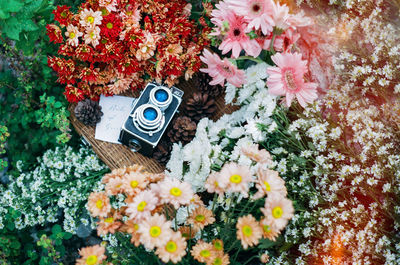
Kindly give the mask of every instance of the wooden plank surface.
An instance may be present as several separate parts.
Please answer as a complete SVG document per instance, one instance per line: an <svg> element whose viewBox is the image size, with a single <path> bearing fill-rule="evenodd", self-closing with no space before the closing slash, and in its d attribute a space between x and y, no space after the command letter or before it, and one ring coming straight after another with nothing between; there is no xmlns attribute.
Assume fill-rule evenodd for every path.
<svg viewBox="0 0 400 265"><path fill-rule="evenodd" d="M149 172L156 173L161 173L165 168L155 160L142 155L139 153L135 153L123 145L115 144L94 139L95 133L95 127L85 125L76 119L73 111L76 105L77 104L70 104L69 110L71 113L70 120L79 135L83 136L88 143L90 143L95 152L106 165L112 169L128 166L135 164L139 164L145 167ZM216 120L224 114L233 112L236 108L232 106L224 104L224 94L215 99L216 100L217 110L211 119ZM182 105L191 95L198 90L193 80L181 82L175 86L184 91L184 95ZM138 97L140 91L137 91L126 94L128 96Z"/></svg>

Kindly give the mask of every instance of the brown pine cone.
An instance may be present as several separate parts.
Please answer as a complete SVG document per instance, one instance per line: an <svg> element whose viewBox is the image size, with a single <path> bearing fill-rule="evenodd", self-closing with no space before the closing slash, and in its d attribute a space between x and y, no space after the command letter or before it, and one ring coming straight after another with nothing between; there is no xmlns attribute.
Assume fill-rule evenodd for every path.
<svg viewBox="0 0 400 265"><path fill-rule="evenodd" d="M213 98L206 93L199 92L195 92L189 100L187 100L185 107L185 111L187 115L188 116L197 123L199 120L205 117L209 117L212 116L217 109L217 107Z"/></svg>
<svg viewBox="0 0 400 265"><path fill-rule="evenodd" d="M209 84L212 79L207 73L205 73L199 72L196 76L196 78L194 79L199 90L200 91L204 93L207 93L210 97L215 98L222 94L224 89L221 85L211 85Z"/></svg>
<svg viewBox="0 0 400 265"><path fill-rule="evenodd" d="M166 165L170 158L172 147L172 145L166 141L161 141L156 148L156 149L153 154L153 158L157 160L160 164L165 165Z"/></svg>
<svg viewBox="0 0 400 265"><path fill-rule="evenodd" d="M103 113L101 110L101 107L97 101L94 101L89 99L85 99L85 100L78 102L78 103L74 110L76 118L83 123L88 126L95 126L101 119L101 115L102 117Z"/></svg>
<svg viewBox="0 0 400 265"><path fill-rule="evenodd" d="M191 141L194 137L196 132L196 127L197 129L196 123L186 116L183 116L176 118L173 122L171 129L169 130L167 135L172 143L181 142L185 144Z"/></svg>

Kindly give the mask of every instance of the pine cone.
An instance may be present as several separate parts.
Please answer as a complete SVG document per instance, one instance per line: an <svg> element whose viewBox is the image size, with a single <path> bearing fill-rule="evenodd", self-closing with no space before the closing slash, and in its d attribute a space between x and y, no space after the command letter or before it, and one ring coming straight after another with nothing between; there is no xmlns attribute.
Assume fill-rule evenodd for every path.
<svg viewBox="0 0 400 265"><path fill-rule="evenodd" d="M153 154L153 158L163 165L166 165L170 158L172 147L172 146L169 142L165 141L161 141L156 148L156 149Z"/></svg>
<svg viewBox="0 0 400 265"><path fill-rule="evenodd" d="M101 115L102 117L103 113L101 110L101 107L97 101L93 101L89 99L85 99L85 100L78 102L78 103L74 110L76 118L83 123L88 126L95 126L101 119Z"/></svg>
<svg viewBox="0 0 400 265"><path fill-rule="evenodd" d="M206 93L199 92L195 92L189 100L187 100L185 107L186 114L193 120L197 123L199 120L205 117L209 117L213 115L213 114L217 109L217 107L213 98Z"/></svg>
<svg viewBox="0 0 400 265"><path fill-rule="evenodd" d="M224 89L221 85L211 85L209 84L212 79L207 73L205 73L199 72L196 76L195 82L198 87L200 91L200 92L207 93L210 97L215 98L222 94L222 93Z"/></svg>
<svg viewBox="0 0 400 265"><path fill-rule="evenodd" d="M196 132L196 127L197 129L196 123L186 116L182 116L177 118L173 121L172 127L168 132L168 138L169 136L171 142L174 143L178 142L182 142L182 144L185 144L191 141L194 137Z"/></svg>

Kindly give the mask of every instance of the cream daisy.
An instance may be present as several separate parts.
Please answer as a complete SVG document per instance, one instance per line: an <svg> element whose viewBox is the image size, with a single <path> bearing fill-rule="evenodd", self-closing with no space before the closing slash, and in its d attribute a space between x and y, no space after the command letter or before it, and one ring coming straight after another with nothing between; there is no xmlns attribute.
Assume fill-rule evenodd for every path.
<svg viewBox="0 0 400 265"><path fill-rule="evenodd" d="M246 249L250 246L251 247L257 245L262 237L263 234L260 226L256 219L251 215L249 215L238 218L238 221L236 225L237 233L237 239L240 240L242 245L244 249Z"/></svg>
<svg viewBox="0 0 400 265"><path fill-rule="evenodd" d="M225 253L221 252L218 252L217 251L216 256L212 262L209 264L216 265L229 265L230 263L229 259L229 255Z"/></svg>
<svg viewBox="0 0 400 265"><path fill-rule="evenodd" d="M268 165L272 163L272 158L269 152L266 150L265 149L259 150L259 145L257 144L250 144L252 145L242 147L241 150L244 155L248 157L254 161L262 164L266 164Z"/></svg>
<svg viewBox="0 0 400 265"><path fill-rule="evenodd" d="M166 178L161 182L154 186L157 191L162 203L169 203L173 205L177 209L182 205L189 205L194 195L190 184L186 182L181 182L180 180L173 178Z"/></svg>
<svg viewBox="0 0 400 265"><path fill-rule="evenodd" d="M119 212L115 211L106 218L100 218L100 220L101 221L97 222L97 233L100 237L100 235L105 235L109 233L110 233L114 234L116 231L122 224L120 220L122 219L122 215Z"/></svg>
<svg viewBox="0 0 400 265"><path fill-rule="evenodd" d="M260 221L260 225L262 229L264 238L267 238L272 241L276 241L277 237L280 235L280 231L276 229L273 225L273 221L271 219L263 218Z"/></svg>
<svg viewBox="0 0 400 265"><path fill-rule="evenodd" d="M166 220L164 215L159 215L157 212L155 215L150 217L141 223L140 222L138 232L141 234L140 241L145 247L149 249L153 249L156 247L161 247L165 245L171 237L172 232L171 226L171 222Z"/></svg>
<svg viewBox="0 0 400 265"><path fill-rule="evenodd" d="M99 44L100 36L100 28L96 26L96 27L91 28L87 28L86 32L84 36L85 44L92 44L93 47L95 47Z"/></svg>
<svg viewBox="0 0 400 265"><path fill-rule="evenodd" d="M117 5L117 1L115 0L99 0L99 6L102 7L106 8L108 12L114 12L112 11L116 12L117 11L116 7Z"/></svg>
<svg viewBox="0 0 400 265"><path fill-rule="evenodd" d="M83 34L83 33L79 31L78 27L74 26L70 24L71 25L68 25L66 29L65 36L68 37L67 42L69 45L77 47L79 43L79 36L80 38Z"/></svg>
<svg viewBox="0 0 400 265"><path fill-rule="evenodd" d="M101 22L103 18L102 15L101 11L94 11L91 9L85 9L81 11L79 15L80 16L80 20L79 21L82 26L88 28L92 28L96 26L97 25L101 25Z"/></svg>
<svg viewBox="0 0 400 265"><path fill-rule="evenodd" d="M215 222L215 219L212 211L202 206L195 208L187 220L188 224L192 224L195 228L203 229L206 226Z"/></svg>
<svg viewBox="0 0 400 265"><path fill-rule="evenodd" d="M106 259L105 252L105 248L99 245L94 245L94 246L83 248L79 250L79 255L82 257L76 261L76 265L93 265L102 264L102 262Z"/></svg>
<svg viewBox="0 0 400 265"><path fill-rule="evenodd" d="M158 248L157 248L156 252L155 252L158 256L163 262L167 263L170 261L173 263L177 263L181 261L182 257L186 255L186 246L187 244L185 238L183 238L180 232L172 232L172 234L168 241L162 246Z"/></svg>
<svg viewBox="0 0 400 265"><path fill-rule="evenodd" d="M191 254L195 260L205 263L210 264L210 262L214 261L216 257L216 253L213 248L213 244L207 243L201 240L199 240L196 245L192 247Z"/></svg>
<svg viewBox="0 0 400 265"><path fill-rule="evenodd" d="M125 174L123 178L122 179L122 187L125 193L131 195L135 195L139 193L140 191L144 190L149 183L147 176L142 173L138 172L133 172L129 174Z"/></svg>
<svg viewBox="0 0 400 265"><path fill-rule="evenodd" d="M224 190L221 186L217 179L219 175L215 172L214 172L210 174L205 183L205 187L208 193L216 193L223 197L224 194Z"/></svg>
<svg viewBox="0 0 400 265"><path fill-rule="evenodd" d="M126 232L130 234L131 236L131 243L135 245L135 247L138 247L140 244L140 233L138 232L139 226L135 221L131 220L127 220L121 228L121 232Z"/></svg>
<svg viewBox="0 0 400 265"><path fill-rule="evenodd" d="M275 228L280 231L280 230L284 229L288 222L294 215L294 210L292 201L284 197L274 196L270 196L266 199L264 208L260 208L262 212L269 221L271 221L271 225Z"/></svg>
<svg viewBox="0 0 400 265"><path fill-rule="evenodd" d="M278 196L285 197L287 194L287 190L285 186L285 182L283 179L279 177L278 172L273 170L259 168L257 173L258 177L256 184L258 190L254 197L252 198L257 199L264 197L265 195L272 196Z"/></svg>
<svg viewBox="0 0 400 265"><path fill-rule="evenodd" d="M114 195L114 196L120 193L122 193L123 189L122 188L122 180L120 177L116 177L114 178L110 178L107 183L105 187L105 190L108 195Z"/></svg>
<svg viewBox="0 0 400 265"><path fill-rule="evenodd" d="M249 184L252 179L252 175L249 167L239 165L236 163L230 162L232 163L225 164L219 173L220 186L228 191L233 192L240 192L246 199L248 196Z"/></svg>
<svg viewBox="0 0 400 265"><path fill-rule="evenodd" d="M158 198L152 191L146 190L141 192L135 197L134 196L132 203L129 203L127 208L126 213L129 214L129 218L134 220L137 222L139 222L151 216L151 211L153 211L157 205L158 202Z"/></svg>
<svg viewBox="0 0 400 265"><path fill-rule="evenodd" d="M106 194L105 192L93 192L95 193L91 193L88 199L88 209L93 217L107 217L108 213L111 211L111 207L109 198Z"/></svg>

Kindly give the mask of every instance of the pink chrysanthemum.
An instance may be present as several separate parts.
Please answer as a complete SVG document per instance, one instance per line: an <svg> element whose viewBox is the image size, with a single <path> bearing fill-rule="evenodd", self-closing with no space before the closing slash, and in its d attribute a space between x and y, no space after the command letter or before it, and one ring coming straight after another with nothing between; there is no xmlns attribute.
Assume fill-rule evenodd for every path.
<svg viewBox="0 0 400 265"><path fill-rule="evenodd" d="M219 178L221 186L224 189L231 192L240 192L246 199L248 196L249 184L252 180L252 174L249 167L239 165L232 162L224 165L219 173Z"/></svg>
<svg viewBox="0 0 400 265"><path fill-rule="evenodd" d="M317 97L317 84L309 82L307 84L304 80L304 74L308 71L307 66L307 61L301 59L302 55L299 53L278 53L271 57L271 58L278 67L270 67L266 70L269 75L267 81L267 85L271 94L275 95L286 96L286 105L290 106L293 99L296 97L302 107L306 107L307 103L312 103Z"/></svg>
<svg viewBox="0 0 400 265"><path fill-rule="evenodd" d="M259 209L264 214L266 219L270 222L271 226L277 230L281 230L284 229L288 222L294 215L294 210L292 201L284 197L276 196L271 196L266 199L264 208Z"/></svg>
<svg viewBox="0 0 400 265"><path fill-rule="evenodd" d="M274 23L271 17L272 13L272 6L271 1L265 0L230 0L229 3L234 11L239 15L244 17L248 23L247 32L249 32L253 29L258 30L260 28L264 35L266 35L271 32L272 32Z"/></svg>
<svg viewBox="0 0 400 265"><path fill-rule="evenodd" d="M194 195L190 184L186 182L182 182L175 178L166 178L161 182L157 183L157 184L152 186L152 189L154 189L160 197L162 203L168 203L173 205L177 209L182 205L189 205Z"/></svg>
<svg viewBox="0 0 400 265"><path fill-rule="evenodd" d="M220 44L219 49L222 50L222 54L225 54L232 50L232 57L236 58L239 57L240 53L243 49L248 54L252 56L257 57L260 53L262 49L256 39L251 39L246 33L247 24L244 17L238 16L234 13L229 13L227 20L229 24L229 29L222 43Z"/></svg>
<svg viewBox="0 0 400 265"><path fill-rule="evenodd" d="M132 203L128 204L128 209L127 207L126 213L130 215L130 219L132 219L138 222L149 217L150 217L152 209L153 210L154 210L158 202L158 198L153 192L146 190L141 192L135 197L134 198Z"/></svg>
<svg viewBox="0 0 400 265"><path fill-rule="evenodd" d="M102 264L105 259L107 258L105 255L105 248L102 246L98 245L94 245L89 247L83 248L79 250L79 255L82 257L76 261L76 265L93 265Z"/></svg>
<svg viewBox="0 0 400 265"><path fill-rule="evenodd" d="M155 215L147 219L142 223L139 224L138 232L141 234L140 241L146 248L150 249L154 249L154 247L163 247L168 241L170 239L173 232L171 228L171 222L166 220L165 215L160 215L156 213Z"/></svg>
<svg viewBox="0 0 400 265"><path fill-rule="evenodd" d="M68 38L67 43L72 46L78 46L79 42L79 36L80 38L83 34L83 33L79 31L78 27L72 25L68 25L67 27L67 31L65 32L65 36L69 37Z"/></svg>
<svg viewBox="0 0 400 265"><path fill-rule="evenodd" d="M83 27L92 28L96 26L97 25L101 25L101 22L103 18L102 16L102 12L100 11L94 11L91 9L84 9L79 13L80 19L79 21L80 23Z"/></svg>
<svg viewBox="0 0 400 265"><path fill-rule="evenodd" d="M287 195L287 190L285 186L285 181L281 178L279 176L277 171L266 169L259 168L257 173L258 177L256 184L258 190L254 197L252 198L257 199L264 197L266 195L270 196L269 197L273 196L277 196L284 197Z"/></svg>
<svg viewBox="0 0 400 265"><path fill-rule="evenodd" d="M231 84L238 87L245 83L245 73L242 69L241 71L226 58L222 61L217 54L213 54L209 51L206 48L203 52L203 56L199 56L201 60L208 65L208 68L203 68L199 70L205 73L207 73L214 79L210 83L210 85L215 85L219 84L219 85L223 86L226 80Z"/></svg>

